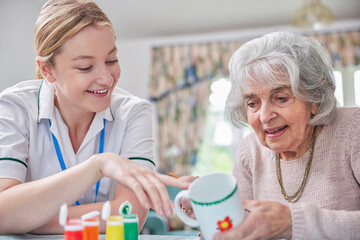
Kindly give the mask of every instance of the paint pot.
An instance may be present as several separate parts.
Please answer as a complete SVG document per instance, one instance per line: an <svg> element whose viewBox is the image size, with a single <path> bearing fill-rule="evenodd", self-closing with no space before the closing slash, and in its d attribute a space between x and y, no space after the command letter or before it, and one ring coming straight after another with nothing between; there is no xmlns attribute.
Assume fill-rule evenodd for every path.
<svg viewBox="0 0 360 240"><path fill-rule="evenodd" d="M107 218L106 233L106 240L124 240L124 230L123 217L121 216L109 216L108 220Z"/></svg>
<svg viewBox="0 0 360 240"><path fill-rule="evenodd" d="M69 219L65 225L64 228L64 240L83 240L83 230L84 228L80 219Z"/></svg>
<svg viewBox="0 0 360 240"><path fill-rule="evenodd" d="M83 234L83 240L99 240L99 221L97 216L100 214L98 211L95 211L91 212L82 216L81 220L84 227Z"/></svg>
<svg viewBox="0 0 360 240"><path fill-rule="evenodd" d="M123 216L124 228L124 239L127 240L138 240L139 232L138 222L138 218L136 214L129 214Z"/></svg>

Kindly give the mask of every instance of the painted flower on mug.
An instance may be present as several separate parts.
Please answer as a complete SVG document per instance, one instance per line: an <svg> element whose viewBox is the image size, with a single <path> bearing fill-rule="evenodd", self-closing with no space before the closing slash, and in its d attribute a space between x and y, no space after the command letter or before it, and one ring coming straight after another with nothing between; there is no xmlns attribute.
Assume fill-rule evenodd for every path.
<svg viewBox="0 0 360 240"><path fill-rule="evenodd" d="M226 216L224 220L220 221L217 222L218 228L216 228L220 230L220 232L223 232L227 230L232 228L233 226L232 222L229 216Z"/></svg>

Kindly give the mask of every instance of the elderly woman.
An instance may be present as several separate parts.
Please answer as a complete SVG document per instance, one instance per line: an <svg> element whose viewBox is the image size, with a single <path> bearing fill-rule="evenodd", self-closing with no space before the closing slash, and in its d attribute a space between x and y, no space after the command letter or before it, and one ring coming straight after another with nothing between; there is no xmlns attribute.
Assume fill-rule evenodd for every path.
<svg viewBox="0 0 360 240"><path fill-rule="evenodd" d="M333 71L330 58L325 49L317 42L302 36L284 32L276 32L251 41L240 47L232 56L229 65L232 88L227 101L227 107L234 125L238 127L248 123L255 132L245 138L239 146L234 162L233 174L237 178L245 209L250 213L240 225L230 231L216 235L214 239L268 239L272 238L303 239L356 239L360 237L360 108L337 108L334 93L335 89Z"/></svg>

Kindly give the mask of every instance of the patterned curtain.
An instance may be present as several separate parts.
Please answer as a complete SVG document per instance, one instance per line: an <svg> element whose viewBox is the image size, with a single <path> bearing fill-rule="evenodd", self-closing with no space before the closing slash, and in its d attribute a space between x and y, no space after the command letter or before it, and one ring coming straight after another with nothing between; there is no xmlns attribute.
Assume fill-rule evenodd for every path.
<svg viewBox="0 0 360 240"><path fill-rule="evenodd" d="M179 46L162 47L152 49L152 73L150 87L150 99L156 103L158 126L158 137L157 141L159 162L158 167L159 172L173 172L180 175L189 174L191 166L196 163L197 154L203 133L210 92L211 80L216 76L228 75L227 65L232 53L242 44L238 43L210 43L206 44Z"/></svg>
<svg viewBox="0 0 360 240"><path fill-rule="evenodd" d="M321 42L326 46L329 51L332 58L333 64L334 67L352 65L360 65L360 30L358 31L352 31L337 33L332 33L320 35L314 35L308 36Z"/></svg>
<svg viewBox="0 0 360 240"><path fill-rule="evenodd" d="M211 81L217 76L228 76L228 61L235 50L241 46L242 42L236 42L199 44L161 47L153 47L152 52L152 68L150 86L150 100L154 102L157 108L158 132L157 146L159 163L157 168L161 172L173 172L180 175L189 174L191 166L196 163L197 154L205 128L204 124L208 105ZM313 35L308 37L321 41L329 50L335 66L360 65L360 31L348 31L348 32Z"/></svg>

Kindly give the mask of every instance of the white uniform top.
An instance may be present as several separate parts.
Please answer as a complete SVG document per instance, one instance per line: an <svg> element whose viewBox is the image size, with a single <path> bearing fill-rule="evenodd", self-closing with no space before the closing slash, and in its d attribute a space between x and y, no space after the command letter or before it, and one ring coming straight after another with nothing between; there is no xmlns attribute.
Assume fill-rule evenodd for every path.
<svg viewBox="0 0 360 240"><path fill-rule="evenodd" d="M67 127L54 103L54 90L52 84L46 81L36 80L22 82L3 91L0 95L0 178L10 178L25 182L37 180L62 171L55 149L51 133L57 138L66 167L68 168L84 161L99 151L100 133L104 126L103 119L106 120L105 127L104 152L111 152L119 154L153 170L155 169L154 156L154 145L152 125L152 111L151 104L147 101L134 96L124 90L116 87L113 92L110 107L103 111L96 114L82 143L76 154L73 149ZM108 201L110 188L114 181L108 178L101 178L97 202ZM80 204L93 203L95 199L95 185L86 194L79 199ZM51 122L50 128L49 118Z"/></svg>

